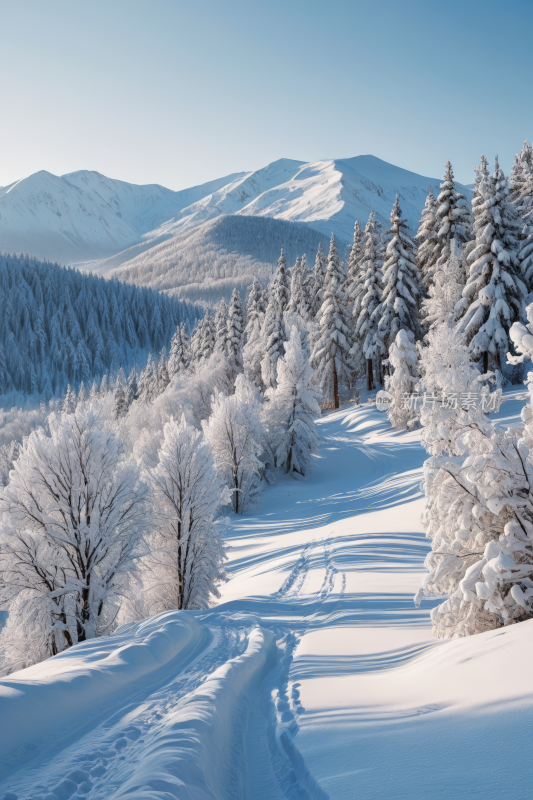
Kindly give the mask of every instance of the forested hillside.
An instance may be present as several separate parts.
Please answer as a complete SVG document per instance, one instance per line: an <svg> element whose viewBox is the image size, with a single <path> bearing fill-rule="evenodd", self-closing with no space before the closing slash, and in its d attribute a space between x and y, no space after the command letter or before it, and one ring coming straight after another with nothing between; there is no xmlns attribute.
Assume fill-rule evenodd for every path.
<svg viewBox="0 0 533 800"><path fill-rule="evenodd" d="M182 321L192 328L203 312L199 308L150 290L100 278L26 256L2 255L0 259L0 405L13 405L19 395L33 395L44 400L63 393L69 383L77 385L82 381L89 382L109 371L114 374L121 366L125 369L144 364L148 350L158 351L169 344L171 335Z"/></svg>
<svg viewBox="0 0 533 800"><path fill-rule="evenodd" d="M112 277L209 305L216 305L222 297L228 302L235 287L244 295L255 276L265 283L270 280L282 245L289 265L295 264L296 258L306 253L309 259L313 260L320 242L327 252L330 238L305 225L266 217L225 215L187 230L151 242L148 250L146 244L136 246L101 263L99 270ZM346 242L337 240L340 252L344 253Z"/></svg>

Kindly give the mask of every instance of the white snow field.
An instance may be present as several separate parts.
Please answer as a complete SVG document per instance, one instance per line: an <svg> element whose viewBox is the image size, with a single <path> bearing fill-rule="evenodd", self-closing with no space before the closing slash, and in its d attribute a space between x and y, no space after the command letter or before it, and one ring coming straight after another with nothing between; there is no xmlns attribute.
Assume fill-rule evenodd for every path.
<svg viewBox="0 0 533 800"><path fill-rule="evenodd" d="M306 483L286 480L266 490L261 507L234 520L229 563L231 578L224 588L221 604L208 612L171 612L123 629L114 636L85 643L39 665L0 680L0 799L46 800L130 798L138 800L336 799L396 800L528 797L533 773L529 749L533 736L533 623L528 622L465 639L440 642L431 637L428 603L418 609L412 604L429 547L419 521L423 500L420 484L425 456L416 433L396 433L373 404L346 407L319 420L322 443L315 472ZM507 392L498 419L516 422L527 392L516 388Z"/></svg>

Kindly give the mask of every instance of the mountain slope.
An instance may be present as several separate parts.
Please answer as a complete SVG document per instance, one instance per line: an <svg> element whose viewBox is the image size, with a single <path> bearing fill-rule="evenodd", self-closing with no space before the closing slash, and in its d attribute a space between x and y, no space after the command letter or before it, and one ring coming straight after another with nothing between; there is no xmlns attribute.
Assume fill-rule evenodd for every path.
<svg viewBox="0 0 533 800"><path fill-rule="evenodd" d="M533 695L528 664L533 655L532 620L463 639L439 641L432 638L429 602L417 609L413 602L429 547L420 524L423 452L419 432L395 431L373 403L343 408L318 420L322 441L315 471L305 483L285 479L265 491L261 506L233 520L228 536L230 581L222 589L221 604L205 611L170 612L124 627L112 636L88 641L42 663L0 680L0 785L8 798L69 798L146 800L248 798L255 800L453 800L527 797L531 789L530 743L533 732ZM506 392L499 418L507 424L517 422L527 392L514 387Z"/></svg>
<svg viewBox="0 0 533 800"><path fill-rule="evenodd" d="M269 280L283 244L287 264L291 267L297 257L307 253L308 263L312 265L320 241L326 253L329 245L329 238L305 225L264 217L229 215L220 216L189 229L153 241L153 246L145 252L146 243L135 245L126 252L99 263L99 269L108 277L161 291L207 305L217 303L221 297L229 298L234 287L238 288L243 295L255 276L264 281ZM346 245L342 240L338 240L341 256ZM126 262L123 266L115 267L126 256Z"/></svg>
<svg viewBox="0 0 533 800"><path fill-rule="evenodd" d="M155 228L185 207L212 193L238 176L232 175L178 193L155 184L140 186L108 178L97 172L82 170L59 177L43 170L8 186L0 189L0 252L26 252L38 257L66 263L76 263L105 257L118 252L138 241L143 234Z"/></svg>

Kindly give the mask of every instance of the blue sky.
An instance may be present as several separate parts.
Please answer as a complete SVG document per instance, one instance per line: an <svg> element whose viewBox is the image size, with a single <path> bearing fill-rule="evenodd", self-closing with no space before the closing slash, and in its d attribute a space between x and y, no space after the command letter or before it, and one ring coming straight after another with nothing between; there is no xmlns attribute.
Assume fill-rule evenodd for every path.
<svg viewBox="0 0 533 800"><path fill-rule="evenodd" d="M431 177L441 177L445 160L451 158L457 179L469 184L482 151L492 161L497 152L506 171L525 137L533 137L531 57L532 1L470 0L422 1L298 0L93 0L84 3L77 0L3 0L0 29L3 76L0 86L0 184L4 185L42 168L58 174L85 168L137 183L157 182L177 190L234 172L259 168L282 156L306 161L371 153L394 164Z"/></svg>

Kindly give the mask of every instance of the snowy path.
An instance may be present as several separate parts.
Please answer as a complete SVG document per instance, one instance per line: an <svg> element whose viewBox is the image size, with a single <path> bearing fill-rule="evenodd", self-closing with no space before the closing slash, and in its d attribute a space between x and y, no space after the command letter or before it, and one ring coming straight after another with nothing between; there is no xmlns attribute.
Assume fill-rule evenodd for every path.
<svg viewBox="0 0 533 800"><path fill-rule="evenodd" d="M338 412L320 420L323 442L316 471L307 483L284 481L266 491L260 509L236 520L231 536L230 577L219 606L206 613L167 614L121 631L120 635L83 645L33 668L0 681L0 797L40 800L135 798L139 800L206 799L300 800L504 797L507 785L524 794L530 782L528 741L532 733L533 686L523 665L532 654L530 623L456 642L438 643L430 637L429 604L416 610L412 599L419 582L428 545L421 531L421 468L425 455L415 434L391 432L385 417L368 406ZM499 417L512 421L520 411L524 392L510 393Z"/></svg>

